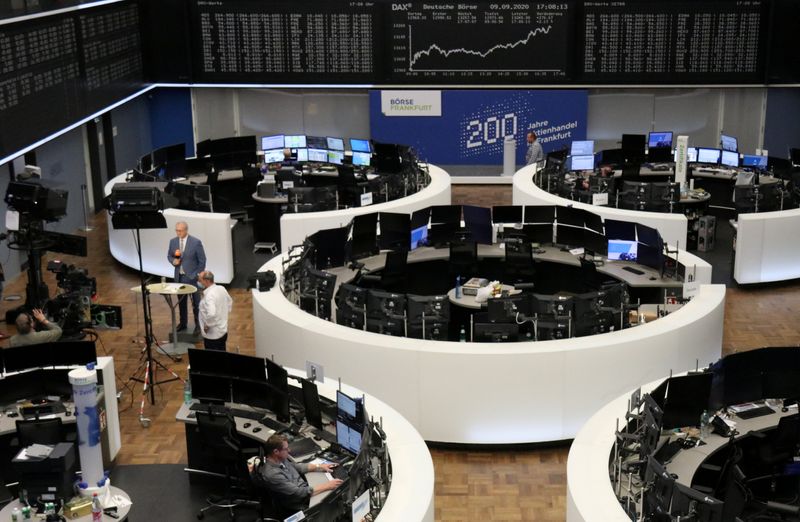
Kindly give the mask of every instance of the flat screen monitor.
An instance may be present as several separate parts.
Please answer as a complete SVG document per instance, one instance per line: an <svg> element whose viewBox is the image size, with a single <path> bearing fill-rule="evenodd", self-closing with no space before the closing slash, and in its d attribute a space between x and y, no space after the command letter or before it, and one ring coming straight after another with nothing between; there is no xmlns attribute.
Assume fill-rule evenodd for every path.
<svg viewBox="0 0 800 522"><path fill-rule="evenodd" d="M662 132L650 132L648 135L648 148L672 148L673 132L669 131L664 131Z"/></svg>
<svg viewBox="0 0 800 522"><path fill-rule="evenodd" d="M201 374L192 369L190 372L190 378L192 389L192 397L202 402L231 402L231 379L227 376Z"/></svg>
<svg viewBox="0 0 800 522"><path fill-rule="evenodd" d="M49 359L49 365L56 366L82 366L97 360L95 343L92 341L62 341L51 345L51 351Z"/></svg>
<svg viewBox="0 0 800 522"><path fill-rule="evenodd" d="M264 163L279 163L284 161L285 157L282 149L273 149L269 150L264 150Z"/></svg>
<svg viewBox="0 0 800 522"><path fill-rule="evenodd" d="M712 372L706 372L674 377L669 379L664 407L664 411L662 429L668 429L689 426L698 426L701 414L708 409L712 380Z"/></svg>
<svg viewBox="0 0 800 522"><path fill-rule="evenodd" d="M532 316L531 299L530 294L520 294L511 296L494 298L487 300L487 310L490 322L517 322L518 314L527 317Z"/></svg>
<svg viewBox="0 0 800 522"><path fill-rule="evenodd" d="M622 134L621 145L624 162L642 162L645 155L646 135L630 134Z"/></svg>
<svg viewBox="0 0 800 522"><path fill-rule="evenodd" d="M5 372L13 372L22 371L28 369L52 366L50 359L51 347L50 343L34 345L10 347L1 351Z"/></svg>
<svg viewBox="0 0 800 522"><path fill-rule="evenodd" d="M438 205L431 207L431 223L433 224L446 223L459 224L461 220L461 212L462 210L460 205Z"/></svg>
<svg viewBox="0 0 800 522"><path fill-rule="evenodd" d="M559 225L569 225L577 227L584 227L585 217L589 212L585 211L585 210L573 207L557 207L557 216L556 218Z"/></svg>
<svg viewBox="0 0 800 522"><path fill-rule="evenodd" d="M556 207L552 205L538 206L526 206L524 208L524 223L541 223L545 224L547 223L552 224L555 220Z"/></svg>
<svg viewBox="0 0 800 522"><path fill-rule="evenodd" d="M286 135L284 138L285 147L293 149L300 148L306 148L307 146L306 135Z"/></svg>
<svg viewBox="0 0 800 522"><path fill-rule="evenodd" d="M410 246L410 250L414 250L418 248L427 244L428 232L428 225L426 224L411 230Z"/></svg>
<svg viewBox="0 0 800 522"><path fill-rule="evenodd" d="M357 421L358 415L358 405L356 400L337 389L337 417L350 421Z"/></svg>
<svg viewBox="0 0 800 522"><path fill-rule="evenodd" d="M267 381L273 391L270 409L276 414L277 418L283 422L289 420L289 399L288 372L280 365L269 359L265 359L265 365L267 372Z"/></svg>
<svg viewBox="0 0 800 522"><path fill-rule="evenodd" d="M594 155L589 155L571 156L571 161L570 170L573 171L594 170Z"/></svg>
<svg viewBox="0 0 800 522"><path fill-rule="evenodd" d="M337 137L327 137L326 140L328 149L340 151L344 151L344 139Z"/></svg>
<svg viewBox="0 0 800 522"><path fill-rule="evenodd" d="M522 223L523 211L523 207L519 205L508 205L506 206L496 206L492 207L492 221L497 224L500 223L508 223L513 224L518 223Z"/></svg>
<svg viewBox="0 0 800 522"><path fill-rule="evenodd" d="M337 295L337 304L341 307L346 307L358 310L364 310L367 305L367 289L362 287L347 283L343 283L339 287Z"/></svg>
<svg viewBox="0 0 800 522"><path fill-rule="evenodd" d="M231 352L227 352L229 376L241 378L253 381L263 382L267 381L263 358L241 354Z"/></svg>
<svg viewBox="0 0 800 522"><path fill-rule="evenodd" d="M687 161L688 163L692 163L697 162L698 149L695 147L688 147L687 150Z"/></svg>
<svg viewBox="0 0 800 522"><path fill-rule="evenodd" d="M714 164L718 164L720 160L720 149L701 148L697 148L697 163Z"/></svg>
<svg viewBox="0 0 800 522"><path fill-rule="evenodd" d="M661 271L663 268L663 248L655 246L639 243L637 254L637 263Z"/></svg>
<svg viewBox="0 0 800 522"><path fill-rule="evenodd" d="M298 162L308 162L309 160L308 153L308 149L306 148L299 148L296 153Z"/></svg>
<svg viewBox="0 0 800 522"><path fill-rule="evenodd" d="M601 232L596 232L590 229L586 229L584 232L584 247L585 251L590 252L595 255L602 256L607 256L608 252L608 242L606 236Z"/></svg>
<svg viewBox="0 0 800 522"><path fill-rule="evenodd" d="M603 220L601 216L588 211L584 213L584 226L589 229L599 234L603 234L604 227L603 226Z"/></svg>
<svg viewBox="0 0 800 522"><path fill-rule="evenodd" d="M520 238L528 243L549 244L553 242L553 224L524 224L521 229L516 228L510 229L506 229L505 234L505 238Z"/></svg>
<svg viewBox="0 0 800 522"><path fill-rule="evenodd" d="M352 239L350 259L357 259L369 256L377 253L377 223L378 215L375 213L356 215L353 220L351 229Z"/></svg>
<svg viewBox="0 0 800 522"><path fill-rule="evenodd" d="M345 423L337 419L336 424L337 443L346 450L355 455L359 453L361 447L362 437L361 429L354 428L349 426Z"/></svg>
<svg viewBox="0 0 800 522"><path fill-rule="evenodd" d="M660 234L656 228L646 226L640 223L636 223L636 233L638 242L644 244L656 247L661 246L663 242L661 241Z"/></svg>
<svg viewBox="0 0 800 522"><path fill-rule="evenodd" d="M371 153L365 152L356 152L354 151L352 155L352 164L356 166L364 166L362 167L370 166L371 162Z"/></svg>
<svg viewBox="0 0 800 522"><path fill-rule="evenodd" d="M748 167L757 169L762 170L766 170L768 166L768 157L760 155L743 155L741 165L743 167Z"/></svg>
<svg viewBox="0 0 800 522"><path fill-rule="evenodd" d="M722 150L720 163L723 165L735 168L739 167L739 156L738 152L725 150Z"/></svg>
<svg viewBox="0 0 800 522"><path fill-rule="evenodd" d="M725 151L738 152L738 141L736 137L726 135L722 134L720 138L721 149Z"/></svg>
<svg viewBox="0 0 800 522"><path fill-rule="evenodd" d="M465 205L463 208L464 220L466 229L470 232L472 240L477 243L491 245L492 243L492 232L491 211L489 208Z"/></svg>
<svg viewBox="0 0 800 522"><path fill-rule="evenodd" d="M474 323L473 332L473 342L514 342L519 340L519 326L515 323L508 323L500 322L494 323L490 322L484 323Z"/></svg>
<svg viewBox="0 0 800 522"><path fill-rule="evenodd" d="M365 139L358 139L350 138L350 143L351 151L355 153L356 152L370 153L372 152L369 140Z"/></svg>
<svg viewBox="0 0 800 522"><path fill-rule="evenodd" d="M610 239L614 239L630 241L636 241L636 224L632 222L606 219L604 223L606 237Z"/></svg>
<svg viewBox="0 0 800 522"><path fill-rule="evenodd" d="M303 402L306 420L310 425L318 429L323 429L323 425L320 400L316 383L307 379L303 379L301 383L303 395Z"/></svg>
<svg viewBox="0 0 800 522"><path fill-rule="evenodd" d="M199 349L191 348L188 350L189 364L191 371L206 374L213 374L230 376L231 372L229 362L231 353L222 351Z"/></svg>
<svg viewBox="0 0 800 522"><path fill-rule="evenodd" d="M308 148L307 151L308 161L318 163L328 163L328 151L324 149Z"/></svg>
<svg viewBox="0 0 800 522"><path fill-rule="evenodd" d="M558 244L576 248L579 247L583 247L585 242L584 235L584 227L577 227L566 225L558 225L556 228L556 243Z"/></svg>
<svg viewBox="0 0 800 522"><path fill-rule="evenodd" d="M407 294L407 304L408 310L407 317L409 322L421 322L424 314L426 321L445 321L449 320L450 314L450 305L448 297L445 295L421 296L419 295Z"/></svg>
<svg viewBox="0 0 800 522"><path fill-rule="evenodd" d="M400 294L378 290L369 290L367 297L367 311L369 316L374 318L397 317L402 317L406 309L406 294Z"/></svg>
<svg viewBox="0 0 800 522"><path fill-rule="evenodd" d="M308 148L325 149L329 148L328 147L327 137L308 136L306 140Z"/></svg>
<svg viewBox="0 0 800 522"><path fill-rule="evenodd" d="M265 380L257 381L239 378L231 378L232 392L232 402L266 410L271 410L274 404L273 396L274 392L271 386Z"/></svg>
<svg viewBox="0 0 800 522"><path fill-rule="evenodd" d="M285 136L282 134L277 135L263 136L261 140L261 150L265 151L275 149L282 149L286 146L285 143Z"/></svg>
<svg viewBox="0 0 800 522"><path fill-rule="evenodd" d="M430 206L422 209L416 210L411 214L410 224L412 229L420 228L423 225L428 226L430 219Z"/></svg>
<svg viewBox="0 0 800 522"><path fill-rule="evenodd" d="M327 162L333 164L338 165L342 165L344 160L344 154L342 151L328 150L327 153Z"/></svg>
<svg viewBox="0 0 800 522"><path fill-rule="evenodd" d="M612 239L608 239L608 260L636 261L638 253L638 244L636 241Z"/></svg>
<svg viewBox="0 0 800 522"><path fill-rule="evenodd" d="M571 143L570 156L579 156L594 155L594 140L584 140L582 141L574 141Z"/></svg>
<svg viewBox="0 0 800 522"><path fill-rule="evenodd" d="M380 230L379 245L382 250L401 250L408 248L411 229L410 228L410 216L406 214L381 212L379 216Z"/></svg>

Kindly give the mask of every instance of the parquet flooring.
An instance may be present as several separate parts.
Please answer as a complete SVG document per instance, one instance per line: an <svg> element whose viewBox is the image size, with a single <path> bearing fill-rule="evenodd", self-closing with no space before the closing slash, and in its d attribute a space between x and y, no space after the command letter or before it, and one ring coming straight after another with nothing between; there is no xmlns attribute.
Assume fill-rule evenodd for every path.
<svg viewBox="0 0 800 522"><path fill-rule="evenodd" d="M435 490L436 519L443 521L560 521L565 519L566 491L566 462L568 446L519 450L432 449L436 475ZM95 230L88 233L90 257L51 256L88 269L90 277L97 277L100 303L122 305L125 328L117 331L100 331L99 352L114 355L118 377L118 388L122 390L121 409L122 448L118 457L119 464L186 463L186 454L183 427L173 419L182 398L182 386L179 381L157 386L156 405L146 404L144 415L152 420L150 428L143 428L139 422L140 384L126 385L127 378L137 369L142 346L141 302L139 294L130 291L131 287L138 284L138 273L119 264L109 255L105 213L100 213L91 220ZM796 327L800 304L800 281L787 284L728 290L723 347L725 353L769 345L800 345L800 328ZM254 354L251 299L249 290L229 289L234 301L234 310L230 320L229 351L239 347L241 353ZM473 186L453 186L452 198L453 204L473 204L485 206L511 204L511 186ZM153 328L158 339L165 340L169 327L169 313L166 304L157 296L152 296ZM7 283L4 295L24 294L25 274ZM185 378L186 360L174 363L162 355L159 360ZM52 293L56 288L54 274L44 272ZM0 314L20 303L3 300ZM159 371L159 378L166 378L167 374ZM13 327L7 327L8 334L13 333Z"/></svg>

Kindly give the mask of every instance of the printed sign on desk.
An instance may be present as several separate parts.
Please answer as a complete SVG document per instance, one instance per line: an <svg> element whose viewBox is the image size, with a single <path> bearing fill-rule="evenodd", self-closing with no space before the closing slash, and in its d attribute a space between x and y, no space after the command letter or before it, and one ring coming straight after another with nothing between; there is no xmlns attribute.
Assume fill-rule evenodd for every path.
<svg viewBox="0 0 800 522"><path fill-rule="evenodd" d="M353 522L365 522L370 512L370 491L366 490L357 498L353 502L351 510Z"/></svg>
<svg viewBox="0 0 800 522"><path fill-rule="evenodd" d="M592 205L601 206L608 205L609 199L609 193L598 193L596 194L592 194Z"/></svg>
<svg viewBox="0 0 800 522"><path fill-rule="evenodd" d="M435 112L435 104L418 96L421 91L370 91L370 117L371 135L374 141L410 145L417 151L421 159L446 165L502 165L504 141L507 136L512 136L517 143L516 165L523 166L528 145L526 138L528 131L534 131L545 153L566 147L574 140L585 140L587 128L588 94L586 90L570 90L460 90L426 91L440 93L439 115L426 114L424 110L395 108L395 112L413 114L416 118L402 118L390 117L385 103L407 101L409 106L431 104L430 113ZM407 99L393 95L399 92L412 92L416 97Z"/></svg>
<svg viewBox="0 0 800 522"><path fill-rule="evenodd" d="M368 192L360 195L360 206L367 206L372 204L373 202L373 194L372 192Z"/></svg>

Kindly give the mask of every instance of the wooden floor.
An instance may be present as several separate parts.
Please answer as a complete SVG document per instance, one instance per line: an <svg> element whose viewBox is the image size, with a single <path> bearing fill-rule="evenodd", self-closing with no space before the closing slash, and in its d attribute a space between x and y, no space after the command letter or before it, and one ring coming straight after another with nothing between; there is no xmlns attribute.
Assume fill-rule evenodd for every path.
<svg viewBox="0 0 800 522"><path fill-rule="evenodd" d="M444 521L498 521L502 520L561 521L565 519L567 447L523 450L432 450L436 474L436 519ZM152 420L149 428L141 427L139 411L142 385L128 381L131 375L141 376L142 334L143 330L140 294L130 290L138 281L138 274L114 261L109 254L105 214L100 214L93 219L94 230L88 234L91 255L87 258L58 257L77 266L87 268L90 276L96 277L100 303L123 305L124 328L118 331L101 331L97 351L114 356L117 367L118 387L123 391L121 405L122 448L118 457L119 464L186 463L186 451L182 426L173 420L182 399L182 384L175 382L157 386L156 405L145 404L144 416ZM770 345L800 345L800 329L797 324L800 307L800 282L749 289L728 289L723 349L725 353ZM255 354L250 291L231 289L235 307L230 322L228 349L247 354ZM455 186L452 191L454 204L473 204L485 206L511 204L511 186ZM169 327L169 313L166 304L157 296L152 296L153 329L158 339L165 340ZM26 279L23 275L6 284L5 295L24 294ZM186 360L174 362L161 355L158 360L182 377L186 376ZM53 293L56 288L54 275L46 271L45 277ZM20 302L2 301L2 313ZM169 373L159 372L158 379L170 378Z"/></svg>

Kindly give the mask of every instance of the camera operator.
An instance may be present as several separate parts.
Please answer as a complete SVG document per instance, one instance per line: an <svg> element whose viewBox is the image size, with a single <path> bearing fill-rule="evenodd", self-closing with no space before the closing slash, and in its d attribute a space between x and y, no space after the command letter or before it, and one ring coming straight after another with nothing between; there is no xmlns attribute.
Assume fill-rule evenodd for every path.
<svg viewBox="0 0 800 522"><path fill-rule="evenodd" d="M17 334L11 337L9 342L11 347L18 346L31 345L57 341L62 336L62 330L59 326L48 321L41 309L35 308L31 314L25 313L20 313L16 320ZM42 331L34 331L34 321L44 328Z"/></svg>

